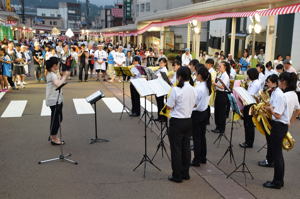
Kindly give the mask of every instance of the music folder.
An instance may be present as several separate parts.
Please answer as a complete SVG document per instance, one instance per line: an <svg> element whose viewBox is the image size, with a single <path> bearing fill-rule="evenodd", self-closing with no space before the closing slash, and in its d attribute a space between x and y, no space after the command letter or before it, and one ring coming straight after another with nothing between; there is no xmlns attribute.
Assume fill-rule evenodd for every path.
<svg viewBox="0 0 300 199"><path fill-rule="evenodd" d="M133 76L133 74L132 74L129 66L115 66L114 69L117 77L118 76L122 76L124 75L129 76Z"/></svg>
<svg viewBox="0 0 300 199"><path fill-rule="evenodd" d="M99 90L99 91L94 92L94 93L87 97L86 96L86 101L91 104L93 104L104 97L106 96Z"/></svg>
<svg viewBox="0 0 300 199"><path fill-rule="evenodd" d="M137 91L140 95L140 96L145 97L145 96L154 95L155 93L151 87L151 86L147 80L143 78L139 78L137 79L131 79L130 81L136 89Z"/></svg>
<svg viewBox="0 0 300 199"><path fill-rule="evenodd" d="M156 96L159 97L163 96L168 95L171 89L171 87L165 80L161 78L156 78L158 79L150 80L148 81Z"/></svg>

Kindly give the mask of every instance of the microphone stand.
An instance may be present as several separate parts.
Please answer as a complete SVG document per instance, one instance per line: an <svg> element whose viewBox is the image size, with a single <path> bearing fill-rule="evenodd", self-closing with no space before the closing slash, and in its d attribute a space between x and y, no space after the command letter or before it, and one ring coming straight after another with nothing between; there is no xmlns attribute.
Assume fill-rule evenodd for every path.
<svg viewBox="0 0 300 199"><path fill-rule="evenodd" d="M58 160L69 163L77 165L78 163L78 162L67 158L72 155L71 153L67 154L64 154L63 149L63 144L60 144L60 155L58 157L50 159L39 161L38 164L42 164L47 163L54 161L58 161ZM62 87L66 85L67 83L65 82L56 89L57 92L58 90L58 95L55 107L54 116L55 117L57 113L59 99L61 92ZM60 122L59 135L61 141L62 139L62 133L61 129L62 129L61 125L61 121L60 114L58 114L59 124ZM52 129L54 124L54 120L52 120L51 125L51 129Z"/></svg>

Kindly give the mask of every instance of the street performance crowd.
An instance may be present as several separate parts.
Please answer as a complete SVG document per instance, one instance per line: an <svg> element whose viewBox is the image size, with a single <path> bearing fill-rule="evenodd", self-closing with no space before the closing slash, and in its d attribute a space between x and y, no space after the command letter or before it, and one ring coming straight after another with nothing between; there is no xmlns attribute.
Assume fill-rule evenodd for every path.
<svg viewBox="0 0 300 199"><path fill-rule="evenodd" d="M219 134L224 134L231 106L227 95L229 89L233 89L234 80L242 80L238 83L244 86L248 95L258 98L261 90L266 91L269 97L269 101L263 109L271 116L267 120L270 124L270 134L265 133L268 148L266 159L258 162L258 166L269 167L274 167L274 180L263 183L265 187L279 189L284 186L284 163L282 151L282 142L288 131L289 126L299 114L300 108L297 93L296 95L298 77L290 56L286 56L284 60L280 54L274 61L266 60L262 48L255 57L257 63L254 67L250 64L252 59L247 50L244 50L243 55L239 60L235 60L232 55L225 56L223 52L216 52L212 57L202 51L199 60L193 58L188 48L178 54L173 60L173 71L167 66L170 61L163 51L156 48L146 48L145 44L137 47L130 44L122 45L114 45L110 43L89 43L85 41L52 41L42 37L42 39L26 40L15 43L11 41L2 41L0 52L1 74L0 72L1 92L7 92L10 88L15 89L24 88L26 84L25 80L27 76L33 75L38 82L47 82L47 104L54 113L56 96L55 88L64 81L78 76L78 81L83 82L94 79L98 81L127 81L131 79L141 78L145 75L146 67L151 68L155 78L162 78L164 72L174 85L165 105L163 97L156 97L158 109L158 116L156 121L165 121L166 117L159 113L165 108L170 111L170 126L168 135L170 143L173 174L168 180L179 182L190 179L189 172L189 166L199 166L206 163L206 155L207 151L205 135L211 112L211 107L215 107L214 118L216 127L213 132ZM243 104L242 116L244 120L245 141L239 145L243 148L253 148L255 128L250 112L253 108L255 103L251 104ZM131 83L130 88L132 103L132 112L130 116L135 117L140 116L140 95ZM65 144L56 136L59 128L59 119L52 114L50 121L55 123L51 129L51 135L49 139L53 145ZM114 71L115 66L131 66L132 77L116 78ZM191 162L190 137L194 139L194 158ZM54 72L58 70L62 72L62 79ZM62 107L62 99L60 103L60 114ZM34 74L30 74L33 69Z"/></svg>

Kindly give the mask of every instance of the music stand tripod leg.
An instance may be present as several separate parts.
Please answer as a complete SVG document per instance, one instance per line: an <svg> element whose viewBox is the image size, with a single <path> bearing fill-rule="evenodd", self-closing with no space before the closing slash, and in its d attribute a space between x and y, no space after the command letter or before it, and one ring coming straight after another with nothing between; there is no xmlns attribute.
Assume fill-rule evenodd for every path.
<svg viewBox="0 0 300 199"><path fill-rule="evenodd" d="M129 115L130 115L126 107L125 102L125 83L123 79L122 82L122 99L123 103L122 101L123 105L123 108L121 114L120 119L121 121L124 111ZM123 70L122 73L123 75Z"/></svg>
<svg viewBox="0 0 300 199"><path fill-rule="evenodd" d="M93 144L99 142L108 142L110 141L106 139L98 138L98 133L97 126L98 128L97 123L97 114L96 101L94 104L94 109L95 115L94 113L95 123L95 138L91 138L90 140L90 144Z"/></svg>

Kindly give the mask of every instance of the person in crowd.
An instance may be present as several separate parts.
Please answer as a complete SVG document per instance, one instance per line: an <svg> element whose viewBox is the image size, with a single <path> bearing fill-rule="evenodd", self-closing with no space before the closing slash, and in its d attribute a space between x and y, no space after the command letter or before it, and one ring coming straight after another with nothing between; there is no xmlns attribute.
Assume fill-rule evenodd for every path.
<svg viewBox="0 0 300 199"><path fill-rule="evenodd" d="M89 62L90 77L91 79L93 78L94 68L94 64L95 62L94 57L94 53L93 44L91 43L89 43L88 46L89 58L88 56Z"/></svg>
<svg viewBox="0 0 300 199"><path fill-rule="evenodd" d="M265 79L269 76L276 73L274 69L273 70L272 62L270 61L266 63L265 75Z"/></svg>
<svg viewBox="0 0 300 199"><path fill-rule="evenodd" d="M260 49L260 52L258 56L257 57L259 65L260 64L264 65L265 63L265 57L264 50L262 49Z"/></svg>
<svg viewBox="0 0 300 199"><path fill-rule="evenodd" d="M108 46L108 62L107 60L108 66L107 73L109 78L109 82L113 82L115 77L114 73L114 69L115 61L114 63L115 50L113 46L109 45Z"/></svg>
<svg viewBox="0 0 300 199"><path fill-rule="evenodd" d="M147 67L151 66L155 66L155 54L152 48L149 49L149 54L146 59L147 59L147 65L146 63Z"/></svg>
<svg viewBox="0 0 300 199"><path fill-rule="evenodd" d="M161 49L158 54L157 57L157 65L159 65L159 62L161 61L158 61L162 58L166 58L164 59L168 60L165 54L164 53L163 49Z"/></svg>
<svg viewBox="0 0 300 199"><path fill-rule="evenodd" d="M181 66L181 61L177 60L175 60L173 64L173 68L174 74L171 80L172 85L175 86L176 86L177 80L176 73Z"/></svg>
<svg viewBox="0 0 300 199"><path fill-rule="evenodd" d="M284 71L297 74L297 71L296 70L292 65L289 60L284 60L283 64L284 66Z"/></svg>
<svg viewBox="0 0 300 199"><path fill-rule="evenodd" d="M182 56L183 52L180 50L175 58L175 60L180 61L181 64L182 62Z"/></svg>
<svg viewBox="0 0 300 199"><path fill-rule="evenodd" d="M248 51L245 50L243 54L243 55L242 59L241 57L239 62L240 72L242 74L246 74L246 72L248 69L250 64L250 60Z"/></svg>
<svg viewBox="0 0 300 199"><path fill-rule="evenodd" d="M278 64L276 67L276 69L275 74L279 76L284 70L284 66L282 64Z"/></svg>
<svg viewBox="0 0 300 199"><path fill-rule="evenodd" d="M191 49L187 48L186 47L185 52L182 56L181 61L182 59L182 66L189 66L190 61L192 60L192 55L190 54L190 50Z"/></svg>
<svg viewBox="0 0 300 199"><path fill-rule="evenodd" d="M11 65L12 75L11 77L8 77L8 81L10 85L13 89L14 90L18 90L18 88L16 84L15 85L16 76L16 72L14 62L15 64L16 56L16 52L14 47L14 43L11 41L8 42L7 51L7 55L10 56L11 61L12 61Z"/></svg>
<svg viewBox="0 0 300 199"><path fill-rule="evenodd" d="M252 148L253 146L255 135L255 129L254 125L252 121L252 117L249 113L250 107L254 104L250 104L245 106L244 107L243 111L244 121L245 141L245 142L238 144L243 148ZM259 92L261 89L261 82L259 79L259 74L258 70L254 68L250 68L247 72L248 78L250 81L247 91L251 96L257 96Z"/></svg>
<svg viewBox="0 0 300 199"><path fill-rule="evenodd" d="M51 143L53 145L60 145L64 144L64 141L60 140L60 139L57 135L58 131L60 127L60 124L63 118L62 112L63 104L63 97L62 93L59 93L56 89L66 81L70 73L69 71L64 71L62 77L60 77L58 64L59 62L58 58L54 57L52 57L47 61L46 62L46 68L48 72L46 78L47 82L46 91L46 105L50 107L51 111L50 133L49 139L48 139Z"/></svg>
<svg viewBox="0 0 300 199"><path fill-rule="evenodd" d="M38 82L40 82L42 80L43 74L44 60L42 56L42 50L40 48L40 44L36 42L35 42L34 46L34 50L32 54L33 54L33 59L35 71L35 75Z"/></svg>
<svg viewBox="0 0 300 199"><path fill-rule="evenodd" d="M100 72L102 73L102 77L103 81L107 81L106 76L106 64L105 64L108 58L107 52L103 49L105 44L101 43L97 45L98 49L94 52L95 62L95 68L97 75L97 81L100 81Z"/></svg>
<svg viewBox="0 0 300 199"><path fill-rule="evenodd" d="M119 45L118 50L115 54L114 52L114 58L115 66L118 67L123 67L126 61L126 58L124 53L122 52L123 48L124 47L120 46Z"/></svg>
<svg viewBox="0 0 300 199"><path fill-rule="evenodd" d="M257 64L256 67L257 70L259 74L259 78L258 78L261 83L261 89L263 89L265 84L265 66L261 64Z"/></svg>
<svg viewBox="0 0 300 199"><path fill-rule="evenodd" d="M3 84L2 92L7 92L8 90L8 84L9 86L8 78L12 76L12 69L11 64L12 66L12 60L11 62L10 56L8 56L5 49L3 48L1 48L0 51L0 60L2 72Z"/></svg>
<svg viewBox="0 0 300 199"><path fill-rule="evenodd" d="M88 81L88 77L89 61L89 53L88 49L85 49L85 45L82 45L78 55L79 59L79 81L82 82L83 80L83 70L84 72L84 81L86 82Z"/></svg>
<svg viewBox="0 0 300 199"><path fill-rule="evenodd" d="M63 49L63 42L60 40L59 40L57 45L55 49L59 58L61 58L62 53Z"/></svg>
<svg viewBox="0 0 300 199"><path fill-rule="evenodd" d="M230 73L230 64L224 61L219 64L218 71L219 69L219 74L216 79L216 81L212 84L215 86L216 92L215 105L214 103L215 111L214 113L216 128L211 132L223 134L225 131L226 121L226 117L229 104L227 96L226 88L229 88L230 84L230 77L229 79ZM224 83L222 85L221 81L222 82Z"/></svg>
<svg viewBox="0 0 300 199"><path fill-rule="evenodd" d="M21 89L22 88L26 87L24 86L25 74L25 70L24 66L26 63L26 58L24 52L21 51L21 45L19 44L16 45L15 53L16 57L15 62L15 73L16 75L15 84L20 85Z"/></svg>
<svg viewBox="0 0 300 199"><path fill-rule="evenodd" d="M292 61L291 56L290 55L286 55L285 60L289 60L290 63L293 64Z"/></svg>
<svg viewBox="0 0 300 199"><path fill-rule="evenodd" d="M156 76L158 76L158 78L162 78L161 75L162 77L161 73L166 73L164 74L168 75L168 62L166 58L161 58L159 61L159 68L155 73ZM158 115L157 119L154 120L159 121L164 121L166 118L163 116L159 114L163 108L164 106L164 96L158 97L156 95L156 99L158 111L157 110Z"/></svg>
<svg viewBox="0 0 300 199"><path fill-rule="evenodd" d="M282 64L283 66L283 59L282 55L277 55L276 59L274 61L274 66L275 68L278 64Z"/></svg>
<svg viewBox="0 0 300 199"><path fill-rule="evenodd" d="M271 106L268 109L272 115L271 130L270 137L270 141L268 144L268 148L270 148L271 156L273 160L274 164L274 171L273 180L265 182L263 185L266 188L279 189L284 186L284 160L282 150L282 145L283 139L288 131L290 124L293 123L300 112L300 107L297 95L295 92L296 88L297 80L297 75L292 72L283 72L279 77L278 87L272 93L270 101Z"/></svg>
<svg viewBox="0 0 300 199"><path fill-rule="evenodd" d="M231 61L228 61L230 65L231 69L230 67L230 80L235 80L236 74L236 69L235 71L236 65L236 64L233 60L229 60Z"/></svg>
<svg viewBox="0 0 300 199"><path fill-rule="evenodd" d="M194 158L191 164L192 166L199 167L200 163L205 164L207 160L206 157L207 153L206 136L205 137L206 131L206 126L208 123L210 117L209 100L212 86L211 77L210 73L204 65L200 64L201 65L197 70L196 75L197 73L196 88L195 86L196 96L196 105L193 109L192 116L193 132L194 154Z"/></svg>
<svg viewBox="0 0 300 199"><path fill-rule="evenodd" d="M71 67L71 72L70 76L72 77L77 75L78 68L78 64L79 58L78 60L78 55L77 51L76 46L72 46L71 49L72 62Z"/></svg>
<svg viewBox="0 0 300 199"><path fill-rule="evenodd" d="M61 71L64 71L62 72L69 70L70 72L71 67L71 63L68 62L70 61L68 61L71 56L71 51L70 53L69 45L65 43L63 46L63 50L61 52Z"/></svg>
<svg viewBox="0 0 300 199"><path fill-rule="evenodd" d="M196 103L196 98L197 96L194 87L190 83L191 76L191 72L189 68L185 66L179 68L177 72L177 79L178 83L176 87L173 88L169 97L168 97L166 105L167 109L171 110L171 115L169 131L168 135L170 144L171 153L171 157L172 175L168 179L173 182L180 183L184 180L189 180L190 178L189 170L191 161L190 141L190 137L192 134L192 121L191 117L193 109Z"/></svg>
<svg viewBox="0 0 300 199"><path fill-rule="evenodd" d="M140 115L141 110L140 109L140 96L136 89L130 81L130 89L131 97L132 107L130 117L139 117ZM132 63L134 67L131 68L131 73L134 75L130 78L134 79L141 78L142 76L138 68L139 67L141 66L141 61L139 57L138 56L134 56L136 57L133 57Z"/></svg>
<svg viewBox="0 0 300 199"><path fill-rule="evenodd" d="M189 65L188 65L191 71L192 75L193 82L194 80L195 82L196 78L197 75L196 74L197 68L199 65L200 64L198 60L196 59L194 59L190 61Z"/></svg>
<svg viewBox="0 0 300 199"><path fill-rule="evenodd" d="M215 79L216 81L217 73L213 67L214 65L214 60L210 58L208 59L207 59L205 63L205 67L207 68L210 73L212 82L212 85L214 85ZM215 96L214 86L212 86L212 92L210 96L209 104L209 108L210 110L210 106L214 106Z"/></svg>

